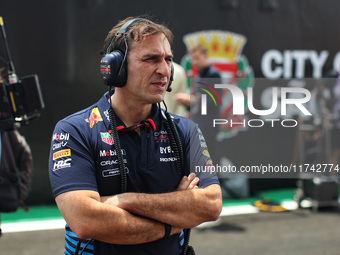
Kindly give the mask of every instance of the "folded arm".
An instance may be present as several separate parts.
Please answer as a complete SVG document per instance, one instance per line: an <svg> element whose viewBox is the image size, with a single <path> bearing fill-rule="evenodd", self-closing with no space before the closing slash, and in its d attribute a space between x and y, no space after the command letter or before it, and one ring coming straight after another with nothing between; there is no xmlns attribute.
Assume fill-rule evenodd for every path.
<svg viewBox="0 0 340 255"><path fill-rule="evenodd" d="M123 209L100 202L100 197L97 192L86 190L78 190L64 193L61 194L56 197L56 202L64 218L72 230L78 237L83 239L90 238L109 243L116 244L139 244L154 241L160 239L164 236L165 232L164 224L158 221L137 216ZM173 227L171 234L179 233L182 229Z"/></svg>
<svg viewBox="0 0 340 255"><path fill-rule="evenodd" d="M125 193L109 197L102 198L102 201L108 204L125 210L129 212L174 226L181 228L190 228L196 226L205 221L212 221L218 219L222 208L222 199L220 186L217 184L213 184L204 188L194 188L189 186L197 185L198 180L197 178L193 179L184 176L178 189L174 192L158 194L132 193Z"/></svg>

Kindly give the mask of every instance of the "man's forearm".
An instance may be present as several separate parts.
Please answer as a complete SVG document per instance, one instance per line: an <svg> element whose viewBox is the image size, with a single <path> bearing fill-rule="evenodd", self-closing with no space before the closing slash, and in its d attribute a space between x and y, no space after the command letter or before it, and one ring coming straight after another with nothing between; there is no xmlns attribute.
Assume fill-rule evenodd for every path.
<svg viewBox="0 0 340 255"><path fill-rule="evenodd" d="M220 185L214 184L202 189L196 189L182 190L168 193L160 194L128 193L124 193L107 199L106 203L115 205L130 212L175 226L185 228L191 228L203 222L217 219L220 213L222 203Z"/></svg>
<svg viewBox="0 0 340 255"><path fill-rule="evenodd" d="M61 194L56 199L59 208L66 221L74 233L82 239L91 238L101 241L114 244L139 244L153 241L161 239L165 233L164 223L138 216L132 214L123 209L103 204L99 200L99 195L92 191L87 191L73 191ZM178 233L182 230L180 229L173 228L171 234Z"/></svg>
<svg viewBox="0 0 340 255"><path fill-rule="evenodd" d="M126 211L122 213L114 226L110 223L104 223L102 227L113 231L101 231L98 229L92 237L98 240L109 243L117 244L132 245L145 243L161 239L164 235L165 231L164 224L155 220L150 219L134 215Z"/></svg>

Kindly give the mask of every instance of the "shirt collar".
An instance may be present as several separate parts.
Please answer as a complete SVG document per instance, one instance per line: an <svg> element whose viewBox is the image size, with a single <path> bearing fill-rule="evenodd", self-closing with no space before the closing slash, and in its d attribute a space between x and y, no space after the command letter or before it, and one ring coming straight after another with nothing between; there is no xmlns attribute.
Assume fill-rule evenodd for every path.
<svg viewBox="0 0 340 255"><path fill-rule="evenodd" d="M110 128L109 114L108 110L110 106L108 99L108 92L106 92L98 102L97 105L102 116L105 124L108 129ZM146 130L151 129L154 131L157 129L158 120L158 116L160 113L159 106L158 108L157 104L153 104L152 106L151 115L148 119L144 120L139 124L141 124L146 127ZM117 130L131 131L135 130L131 127L126 127L126 126L120 118L116 115L115 114L116 120Z"/></svg>

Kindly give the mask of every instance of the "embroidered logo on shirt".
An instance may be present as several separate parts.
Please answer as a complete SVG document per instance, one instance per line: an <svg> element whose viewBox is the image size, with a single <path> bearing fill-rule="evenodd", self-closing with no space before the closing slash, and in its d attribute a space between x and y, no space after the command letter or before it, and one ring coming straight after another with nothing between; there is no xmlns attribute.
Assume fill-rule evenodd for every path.
<svg viewBox="0 0 340 255"><path fill-rule="evenodd" d="M67 168L71 167L71 160L72 160L70 157L69 159L61 160L55 162L54 164L53 171L65 168Z"/></svg>
<svg viewBox="0 0 340 255"><path fill-rule="evenodd" d="M98 108L93 108L89 118L84 120L90 124L90 128L94 128L92 127L97 123L99 122L97 121L103 121L102 117Z"/></svg>
<svg viewBox="0 0 340 255"><path fill-rule="evenodd" d="M210 155L208 151L209 150L205 150L201 153L204 155L208 157L210 157Z"/></svg>
<svg viewBox="0 0 340 255"><path fill-rule="evenodd" d="M166 131L160 130L162 131L156 132L158 131L154 132L154 138L156 142L156 143L163 142L168 142L168 136Z"/></svg>
<svg viewBox="0 0 340 255"><path fill-rule="evenodd" d="M64 157L71 156L71 150L69 149L66 149L58 151L53 154L53 160L55 160L59 158Z"/></svg>
<svg viewBox="0 0 340 255"><path fill-rule="evenodd" d="M111 145L115 144L114 143L114 141L112 135L107 132L100 132L101 136L101 140L105 143Z"/></svg>
<svg viewBox="0 0 340 255"><path fill-rule="evenodd" d="M70 137L69 133L65 133L64 135L64 133L60 133L59 135L59 133L55 133L54 135L53 133L53 137L52 141L65 141L69 140L69 135Z"/></svg>
<svg viewBox="0 0 340 255"><path fill-rule="evenodd" d="M119 168L114 168L116 169L110 169L102 171L102 176L105 177L110 177L120 175L120 171ZM128 173L129 175L129 169L126 167L125 167L127 175Z"/></svg>

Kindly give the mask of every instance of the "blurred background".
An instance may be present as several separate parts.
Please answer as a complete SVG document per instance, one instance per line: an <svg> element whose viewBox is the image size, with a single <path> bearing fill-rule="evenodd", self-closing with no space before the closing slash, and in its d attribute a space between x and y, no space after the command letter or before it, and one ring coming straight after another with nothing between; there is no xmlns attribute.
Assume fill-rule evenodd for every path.
<svg viewBox="0 0 340 255"><path fill-rule="evenodd" d="M245 63L252 78L276 79L283 78L290 80L297 78L320 78L328 69L340 70L340 35L338 31L340 2L335 0L322 1L312 0L299 1L289 0L240 0L150 1L84 0L35 1L14 0L0 2L0 14L3 18L6 29L8 42L14 64L19 77L31 74L38 74L45 105L40 117L19 130L26 138L32 150L34 163L32 191L26 201L27 205L54 204L48 177L48 161L50 141L55 124L61 119L96 102L107 89L101 80L99 71L100 53L104 40L108 32L117 21L132 16L147 14L156 20L169 26L175 36L173 47L175 62L180 63L185 69L187 46L182 37L199 31L220 30L240 35L244 40L242 46L238 48L237 58L243 56L243 62L238 59L232 61L238 65L234 72L239 71ZM264 163L268 158L273 165L289 164L293 161L298 127L289 129L278 126L274 128L250 129L228 137L228 146L223 146L223 152L234 165L244 164L251 165ZM294 178L282 179L254 178L249 181L249 195L268 189L287 187L296 187L298 181ZM258 87L254 100L260 104L264 88ZM5 60L4 49L0 46L0 56Z"/></svg>

